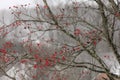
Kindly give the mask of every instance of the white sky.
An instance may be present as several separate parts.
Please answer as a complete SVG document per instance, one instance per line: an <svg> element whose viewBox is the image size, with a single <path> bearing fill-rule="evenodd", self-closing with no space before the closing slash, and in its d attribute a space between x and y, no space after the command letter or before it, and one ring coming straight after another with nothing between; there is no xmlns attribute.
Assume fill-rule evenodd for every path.
<svg viewBox="0 0 120 80"><path fill-rule="evenodd" d="M31 4L35 1L33 0L1 0L0 3L0 9L7 9L11 6L23 4L26 4L31 3Z"/></svg>
<svg viewBox="0 0 120 80"><path fill-rule="evenodd" d="M12 6L17 5L26 4L30 3L31 4L35 4L35 2L43 3L41 1L43 0L1 0L0 3L0 10L3 9L7 9ZM46 0L49 2L53 5L57 4L55 3L57 2L59 2L62 3L60 2L65 3L67 1L72 1L70 0ZM74 1L87 1L85 0L71 0Z"/></svg>
<svg viewBox="0 0 120 80"><path fill-rule="evenodd" d="M38 2L39 1L39 4L40 2L41 1L43 0L39 0L38 1L36 0L1 0L0 3L0 10L3 9L7 9L12 6L17 5L26 4L31 3L29 4L34 4L35 2L36 1ZM65 0L50 0L50 2L54 4L57 2L55 1L65 2ZM49 1L49 0L48 0L48 1Z"/></svg>

